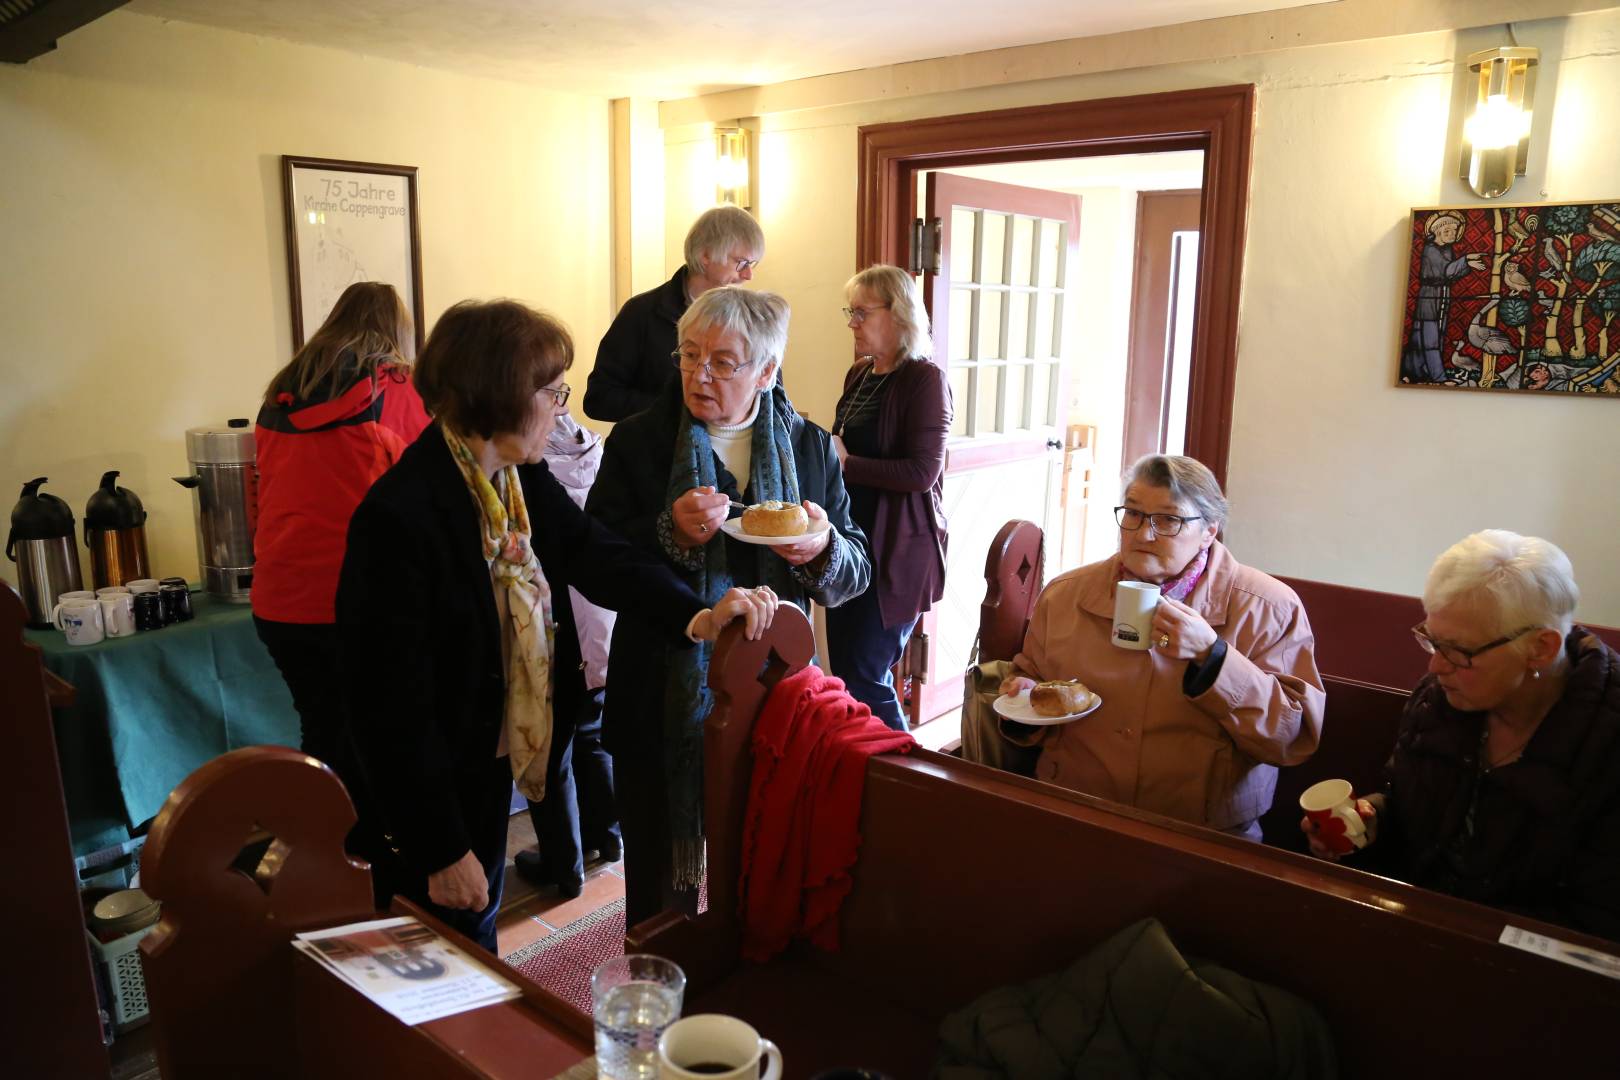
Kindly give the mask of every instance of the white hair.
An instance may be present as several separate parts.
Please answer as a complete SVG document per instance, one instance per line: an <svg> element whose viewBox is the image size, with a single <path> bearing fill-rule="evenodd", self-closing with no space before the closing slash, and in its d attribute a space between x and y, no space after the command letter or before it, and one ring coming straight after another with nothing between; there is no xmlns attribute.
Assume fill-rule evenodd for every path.
<svg viewBox="0 0 1620 1080"><path fill-rule="evenodd" d="M749 362L760 362L761 370L774 374L781 364L786 345L790 311L787 301L779 295L771 292L749 290L736 286L725 286L705 291L690 306L680 320L677 329L678 339L684 341L690 332L715 328L737 334L744 342Z"/></svg>
<svg viewBox="0 0 1620 1080"><path fill-rule="evenodd" d="M743 246L755 260L763 257L765 244L763 230L751 214L737 206L725 205L712 208L700 215L689 230L684 243L684 255L689 274L704 275L703 257L706 253L715 261L724 261L729 257L732 247Z"/></svg>
<svg viewBox="0 0 1620 1080"><path fill-rule="evenodd" d="M1192 457L1150 454L1137 459L1122 477L1121 502L1131 484L1139 482L1151 486L1167 489L1178 504L1192 505L1207 523L1224 529L1228 513L1228 504L1213 473L1204 465Z"/></svg>
<svg viewBox="0 0 1620 1080"><path fill-rule="evenodd" d="M898 267L885 264L876 264L852 276L845 285L846 300L853 305L857 291L864 291L880 303L888 305L892 317L900 331L900 348L905 358L927 358L932 356L933 344L928 315L918 282L912 275Z"/></svg>
<svg viewBox="0 0 1620 1080"><path fill-rule="evenodd" d="M1438 557L1428 574L1423 596L1424 607L1430 613L1458 602L1482 604L1486 618L1493 614L1498 624L1486 633L1507 634L1525 628L1551 627L1565 637L1570 631L1579 594L1569 559L1561 549L1544 539L1495 529L1476 532L1453 545Z"/></svg>

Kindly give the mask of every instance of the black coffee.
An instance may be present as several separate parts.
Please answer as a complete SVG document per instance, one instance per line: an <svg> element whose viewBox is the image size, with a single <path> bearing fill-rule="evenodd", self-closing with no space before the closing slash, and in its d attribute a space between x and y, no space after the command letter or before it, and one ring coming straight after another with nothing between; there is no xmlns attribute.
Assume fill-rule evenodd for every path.
<svg viewBox="0 0 1620 1080"><path fill-rule="evenodd" d="M716 1062L701 1062L682 1066L680 1067L690 1073L701 1075L721 1075L734 1071L740 1067L739 1065Z"/></svg>

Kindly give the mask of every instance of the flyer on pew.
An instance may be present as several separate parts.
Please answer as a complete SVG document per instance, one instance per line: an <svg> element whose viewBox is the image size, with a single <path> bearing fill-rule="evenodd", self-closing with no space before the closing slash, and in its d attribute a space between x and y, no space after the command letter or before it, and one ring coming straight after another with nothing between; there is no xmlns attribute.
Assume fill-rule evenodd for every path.
<svg viewBox="0 0 1620 1080"><path fill-rule="evenodd" d="M292 944L406 1024L414 1025L522 996L520 989L413 917L393 917L298 934Z"/></svg>

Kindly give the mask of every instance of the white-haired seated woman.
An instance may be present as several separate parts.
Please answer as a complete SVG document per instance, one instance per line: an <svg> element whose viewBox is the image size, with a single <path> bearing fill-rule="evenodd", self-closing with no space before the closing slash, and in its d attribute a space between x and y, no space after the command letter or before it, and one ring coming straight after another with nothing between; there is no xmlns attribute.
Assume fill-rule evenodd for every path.
<svg viewBox="0 0 1620 1080"><path fill-rule="evenodd" d="M680 372L651 407L614 426L586 509L632 542L666 561L701 596L722 596L733 586L763 587L808 612L811 600L831 609L866 590L871 576L866 537L850 516L850 503L829 433L797 415L778 381L788 330L789 306L776 294L726 286L707 291L693 302L678 324L679 347L671 362ZM671 649L648 612L621 608L613 633L605 698L604 737L613 756L625 852L627 920L630 926L671 906L695 912L696 890L704 872L702 758L703 725L712 703L706 683L709 648ZM778 547L749 544L721 533L737 502L803 504L811 529L798 542Z"/></svg>
<svg viewBox="0 0 1620 1080"><path fill-rule="evenodd" d="M1016 693L1041 680L1079 679L1103 699L1097 712L1066 724L1036 728L1002 721L1002 734L1016 743L1041 747L1035 775L1042 780L1196 824L1259 839L1258 819L1270 808L1278 766L1299 763L1315 751L1321 732L1325 691L1314 660L1314 636L1298 596L1275 578L1240 564L1216 537L1227 520L1227 503L1210 469L1188 456L1147 455L1126 472L1122 505L1114 508L1121 532L1119 554L1058 576L1041 592L1024 643L1001 693ZM1159 586L1149 650L1140 651L1112 645L1116 586L1124 580Z"/></svg>
<svg viewBox="0 0 1620 1080"><path fill-rule="evenodd" d="M1429 673L1411 694L1386 771L1385 789L1360 802L1374 840L1345 862L1431 889L1613 939L1620 939L1620 655L1572 620L1579 593L1567 555L1548 541L1499 529L1472 534L1443 553L1431 568L1424 591L1425 621L1412 631L1430 657ZM1302 821L1314 854L1331 859L1307 821Z"/></svg>

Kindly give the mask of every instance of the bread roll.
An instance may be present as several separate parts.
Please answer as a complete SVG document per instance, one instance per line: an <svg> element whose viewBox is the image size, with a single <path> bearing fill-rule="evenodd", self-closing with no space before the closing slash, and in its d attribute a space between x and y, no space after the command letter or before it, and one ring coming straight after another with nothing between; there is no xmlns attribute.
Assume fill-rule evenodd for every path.
<svg viewBox="0 0 1620 1080"><path fill-rule="evenodd" d="M808 527L808 515L801 505L776 501L768 501L750 506L741 516L741 527L745 533L757 536L795 536L803 534Z"/></svg>
<svg viewBox="0 0 1620 1080"><path fill-rule="evenodd" d="M1091 692L1083 683L1075 680L1041 682L1031 689L1029 698L1032 708L1041 715L1051 717L1068 715L1082 711L1090 705L1092 698Z"/></svg>

